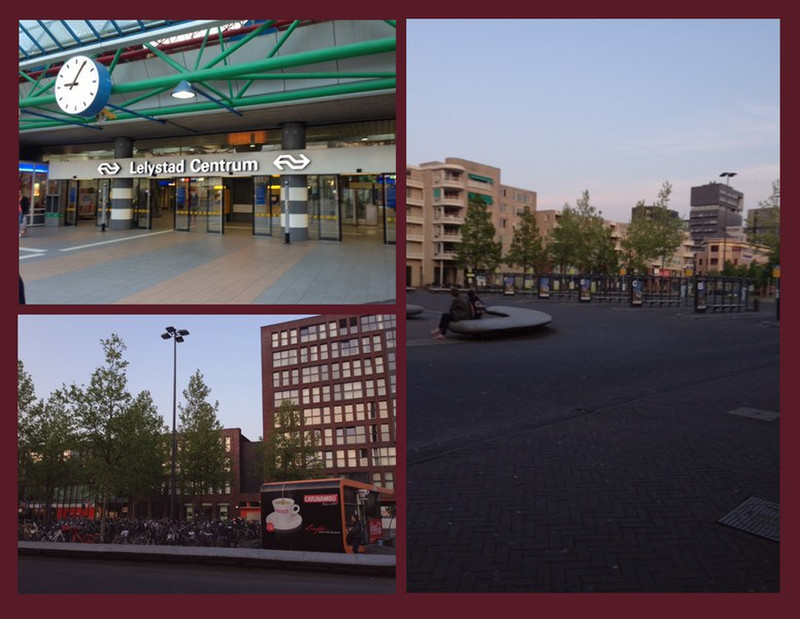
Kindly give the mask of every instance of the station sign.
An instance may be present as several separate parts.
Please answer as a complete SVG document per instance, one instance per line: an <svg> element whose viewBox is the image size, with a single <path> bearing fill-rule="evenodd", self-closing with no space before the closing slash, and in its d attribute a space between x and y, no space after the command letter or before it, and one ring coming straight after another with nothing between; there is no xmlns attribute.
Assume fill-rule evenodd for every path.
<svg viewBox="0 0 800 619"><path fill-rule="evenodd" d="M83 161L50 161L49 180L67 179L130 178L170 178L186 176L244 176L348 174L375 174L394 173L396 168L396 150L394 146L351 147L349 148L263 151L255 153L223 153L219 154L169 157L129 158Z"/></svg>

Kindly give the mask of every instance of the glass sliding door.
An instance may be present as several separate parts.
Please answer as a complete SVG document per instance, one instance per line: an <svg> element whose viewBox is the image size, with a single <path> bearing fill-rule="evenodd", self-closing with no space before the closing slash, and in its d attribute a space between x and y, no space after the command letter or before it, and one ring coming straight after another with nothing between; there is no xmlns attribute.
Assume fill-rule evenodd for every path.
<svg viewBox="0 0 800 619"><path fill-rule="evenodd" d="M201 208L205 213L206 233L222 234L224 230L225 200L225 188L221 178L217 177L202 179L200 192L198 192L201 196Z"/></svg>
<svg viewBox="0 0 800 619"><path fill-rule="evenodd" d="M150 188L150 179L135 179L133 189L132 208L135 228L144 229L152 229L152 198Z"/></svg>
<svg viewBox="0 0 800 619"><path fill-rule="evenodd" d="M397 217L396 208L396 176L393 174L386 174L379 177L379 181L383 189L383 194L380 206L381 218L384 228L384 242L387 244L396 244L396 221Z"/></svg>
<svg viewBox="0 0 800 619"><path fill-rule="evenodd" d="M175 230L180 231L190 231L191 195L190 179L186 178L181 178L176 180L175 187Z"/></svg>
<svg viewBox="0 0 800 619"><path fill-rule="evenodd" d="M278 234L280 230L280 218L281 214L280 197L280 182L278 176L258 176L253 178L254 184L254 211L253 234L259 236L272 236Z"/></svg>
<svg viewBox="0 0 800 619"><path fill-rule="evenodd" d="M99 227L105 226L107 228L110 224L110 180L103 179L98 182L98 188L97 197L98 199L96 211L96 225Z"/></svg>
<svg viewBox="0 0 800 619"><path fill-rule="evenodd" d="M78 181L74 180L68 181L67 200L65 214L65 225L76 225L78 218Z"/></svg>
<svg viewBox="0 0 800 619"><path fill-rule="evenodd" d="M175 229L181 231L194 231L207 233L220 234L224 232L225 199L226 191L221 177L201 177L199 178L181 178L176 180L175 187Z"/></svg>
<svg viewBox="0 0 800 619"><path fill-rule="evenodd" d="M309 238L313 240L341 240L338 179L337 175L310 175L308 179L308 200Z"/></svg>

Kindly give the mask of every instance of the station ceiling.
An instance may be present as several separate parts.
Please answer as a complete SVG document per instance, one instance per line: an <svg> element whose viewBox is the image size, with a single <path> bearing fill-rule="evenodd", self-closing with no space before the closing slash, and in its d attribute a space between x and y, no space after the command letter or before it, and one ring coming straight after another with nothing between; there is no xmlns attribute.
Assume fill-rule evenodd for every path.
<svg viewBox="0 0 800 619"><path fill-rule="evenodd" d="M303 122L311 135L340 136L393 134L396 112L395 24L391 21L321 22L294 20L24 20L19 22L19 69L20 99L19 138L21 155L46 149L50 152L76 152L109 146L117 136L133 137L138 144L204 143L211 134L222 140L230 134L277 135L280 123ZM61 113L52 92L55 76L62 63L76 54L89 55L109 68L113 83L108 107L96 117L86 119ZM187 103L170 97L173 88L184 79L206 94Z"/></svg>

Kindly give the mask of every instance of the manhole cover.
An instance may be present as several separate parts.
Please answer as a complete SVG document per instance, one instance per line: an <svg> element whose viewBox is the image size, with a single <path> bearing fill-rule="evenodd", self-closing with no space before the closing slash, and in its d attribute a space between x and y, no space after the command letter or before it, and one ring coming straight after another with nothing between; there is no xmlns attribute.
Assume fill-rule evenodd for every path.
<svg viewBox="0 0 800 619"><path fill-rule="evenodd" d="M756 497L750 497L736 508L721 518L718 522L725 525L768 539L778 542L780 529L779 512L779 504Z"/></svg>
<svg viewBox="0 0 800 619"><path fill-rule="evenodd" d="M727 412L730 414L759 420L769 422L773 421L779 418L779 413L771 411L768 411L745 407L741 407Z"/></svg>

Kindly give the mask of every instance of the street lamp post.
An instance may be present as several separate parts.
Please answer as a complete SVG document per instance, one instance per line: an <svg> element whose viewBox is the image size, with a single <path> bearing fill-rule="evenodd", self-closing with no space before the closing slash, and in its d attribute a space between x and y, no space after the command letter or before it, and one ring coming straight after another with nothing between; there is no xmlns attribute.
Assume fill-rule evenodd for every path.
<svg viewBox="0 0 800 619"><path fill-rule="evenodd" d="M176 391L177 371L177 343L182 343L185 336L189 335L188 331L184 329L179 330L169 325L161 336L162 339L173 339L173 404L172 427L171 479L170 519L174 521L176 514L176 469L177 447L176 420L176 405L177 395Z"/></svg>

